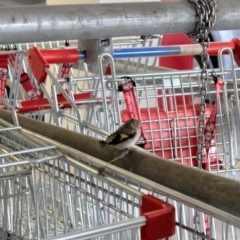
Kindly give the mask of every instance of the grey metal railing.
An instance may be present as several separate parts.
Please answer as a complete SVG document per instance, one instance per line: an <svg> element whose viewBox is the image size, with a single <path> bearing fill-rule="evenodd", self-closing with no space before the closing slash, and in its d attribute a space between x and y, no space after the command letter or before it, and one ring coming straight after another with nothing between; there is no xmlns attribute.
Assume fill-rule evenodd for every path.
<svg viewBox="0 0 240 240"><path fill-rule="evenodd" d="M121 36L144 35L169 33L178 32L192 32L195 28L196 20L195 5L187 0L182 1L172 2L165 3L161 2L127 3L105 4L85 4L57 6L35 6L22 7L0 8L1 24L1 30L0 43L16 43L34 41L63 40L67 39L93 39L114 37ZM238 0L217 0L217 21L212 30L223 30L240 29L240 6Z"/></svg>

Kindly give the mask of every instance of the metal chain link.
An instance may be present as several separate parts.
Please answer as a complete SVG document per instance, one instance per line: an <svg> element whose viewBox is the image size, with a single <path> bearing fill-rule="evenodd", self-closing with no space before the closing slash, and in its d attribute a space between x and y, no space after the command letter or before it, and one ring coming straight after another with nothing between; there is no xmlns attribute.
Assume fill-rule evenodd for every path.
<svg viewBox="0 0 240 240"><path fill-rule="evenodd" d="M193 3L194 3L198 19L195 32L188 34L188 36L198 41L202 45L203 51L201 56L202 70L200 78L201 82L200 93L201 102L200 103L200 112L198 130L199 128L198 139L198 150L197 155L198 167L202 169L202 165L204 154L203 156L204 134L204 129L205 125L204 121L205 109L205 103L206 93L207 89L206 84L208 77L207 67L209 60L208 50L209 42L209 34L212 28L216 21L216 0L188 0Z"/></svg>
<svg viewBox="0 0 240 240"><path fill-rule="evenodd" d="M198 150L197 154L198 168L202 169L203 157L204 135L205 121L204 123L205 109L205 102L207 89L206 84L208 79L208 75L207 68L209 60L208 50L209 42L209 34L212 28L216 21L216 0L188 0L193 3L194 3L198 19L195 32L188 34L188 36L198 41L202 45L203 51L201 57L202 69L200 77L201 82L200 93L200 99L201 97L200 106L200 112L198 130L199 128L198 139ZM195 233L200 231L200 226L199 211L196 210L194 215L193 222L195 226ZM200 238L195 234L193 234L193 239L195 240Z"/></svg>

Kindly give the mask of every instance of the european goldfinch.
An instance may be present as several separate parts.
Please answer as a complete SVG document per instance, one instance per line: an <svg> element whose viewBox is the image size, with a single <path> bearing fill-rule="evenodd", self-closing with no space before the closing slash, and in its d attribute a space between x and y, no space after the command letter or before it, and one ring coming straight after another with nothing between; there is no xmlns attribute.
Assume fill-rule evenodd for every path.
<svg viewBox="0 0 240 240"><path fill-rule="evenodd" d="M129 148L135 144L138 140L141 134L141 130L140 128L141 124L140 123L137 119L132 118L127 121L117 130L110 135L106 140L107 141L101 141L100 144L104 146L105 145L111 145L116 147L119 149L125 149Z"/></svg>

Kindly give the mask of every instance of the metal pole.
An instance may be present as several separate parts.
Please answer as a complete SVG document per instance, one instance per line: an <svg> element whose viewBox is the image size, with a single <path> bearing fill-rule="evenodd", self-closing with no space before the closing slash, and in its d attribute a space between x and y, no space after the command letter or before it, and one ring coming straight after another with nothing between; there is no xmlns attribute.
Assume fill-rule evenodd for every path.
<svg viewBox="0 0 240 240"><path fill-rule="evenodd" d="M86 239L95 238L112 234L126 230L132 230L145 225L147 221L145 216L141 216L136 218L130 219L124 219L124 221L122 221L105 225L102 225L94 228L90 228L85 230L78 230L67 234L63 234L56 236L48 238L48 240L69 240Z"/></svg>
<svg viewBox="0 0 240 240"><path fill-rule="evenodd" d="M121 36L144 35L158 34L178 32L192 32L195 28L196 17L195 6L188 0L173 2L151 2L104 4L89 4L52 6L4 7L0 8L1 23L0 30L0 43L14 43L55 40L76 39L93 39L114 37ZM217 22L212 30L240 29L240 7L239 0L218 0Z"/></svg>
<svg viewBox="0 0 240 240"><path fill-rule="evenodd" d="M135 150L112 164L127 170L133 169L133 173L141 176L179 192L201 201L221 210L229 213L240 218L240 182L238 181L226 178L201 170L158 157L152 154L142 151ZM109 146L102 147L97 139L49 124L19 115L18 116L20 126L37 134L39 134L65 145L78 150L89 155L107 162L116 157L120 154L116 148ZM12 114L8 111L0 110L0 115L2 119L12 123Z"/></svg>

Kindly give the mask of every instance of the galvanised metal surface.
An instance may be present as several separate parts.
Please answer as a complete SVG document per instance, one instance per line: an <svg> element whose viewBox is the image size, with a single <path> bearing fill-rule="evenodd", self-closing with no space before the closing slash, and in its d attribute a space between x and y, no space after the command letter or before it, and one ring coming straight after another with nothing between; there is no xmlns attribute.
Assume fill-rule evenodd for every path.
<svg viewBox="0 0 240 240"><path fill-rule="evenodd" d="M34 224L37 218L43 227L44 232L37 231L39 239L90 239L96 239L97 236L107 236L125 230L132 233L126 238L122 238L126 235L114 235L113 239L139 239L138 232L135 227L144 225L145 221L143 216L139 217L139 209L141 202L141 196L146 193L171 204L176 208L176 234L170 239L174 240L183 239L188 240L197 239L197 236L203 239L225 239L238 239L240 232L239 228L240 224L239 216L232 214L181 193L162 185L158 184L112 165L108 165L108 170L104 172L104 175L99 175L98 167L106 167L106 163L92 156L30 131L22 128L21 133L25 138L33 139L36 144L55 146L57 150L62 156L52 161L39 164L31 164L34 174L34 194L38 208L37 217L33 214L26 218L27 214L22 214L24 220L30 224ZM199 215L200 225L198 231L194 231L195 219L194 215L195 211L199 211ZM28 229L22 232L23 237L29 235L28 240L35 233L36 223L28 234ZM14 126L2 120L1 121L5 127L3 130L13 132ZM232 198L237 197L237 187L236 191L232 191L231 196L225 203L228 204ZM205 177L206 183L212 183L218 186L219 181L209 181ZM201 184L200 187L195 188L195 192L204 191ZM225 183L230 185L229 179L225 178ZM207 224L205 216L210 220ZM165 175L161 171L158 175ZM213 196L216 195L208 189ZM171 176L171 170L167 173ZM13 231L14 235L19 232ZM204 178L199 178L200 182ZM177 181L179 185L182 181ZM223 193L220 189L218 193ZM222 197L218 195L220 201ZM8 234L7 230L3 234ZM17 161L18 164L23 161ZM30 239L36 239L35 236ZM31 209L33 213L35 209Z"/></svg>
<svg viewBox="0 0 240 240"><path fill-rule="evenodd" d="M1 0L0 5L0 7L13 6L29 5L45 5L46 3L46 1L44 0L33 0L35 1L29 0Z"/></svg>
<svg viewBox="0 0 240 240"><path fill-rule="evenodd" d="M0 43L16 43L34 41L61 40L68 39L92 39L124 36L158 34L178 32L192 32L195 28L196 18L195 5L186 0L178 2L170 2L166 3L162 2L126 3L106 4L69 5L61 6L39 6L37 7L31 6L4 8L0 8L1 23L0 30ZM238 0L228 0L230 1L219 0L217 3L218 7L217 14L217 21L213 29L215 30L240 29L240 6Z"/></svg>

